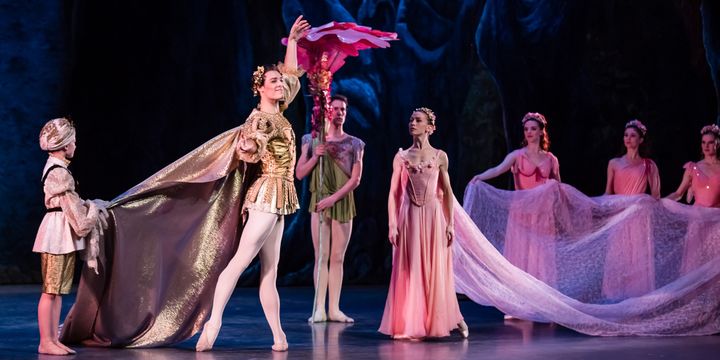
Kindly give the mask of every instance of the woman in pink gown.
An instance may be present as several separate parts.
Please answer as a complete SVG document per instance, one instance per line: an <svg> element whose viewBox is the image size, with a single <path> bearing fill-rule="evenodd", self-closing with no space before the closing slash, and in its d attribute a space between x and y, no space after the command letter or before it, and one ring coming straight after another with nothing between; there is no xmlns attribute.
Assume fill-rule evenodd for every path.
<svg viewBox="0 0 720 360"><path fill-rule="evenodd" d="M720 143L720 127L714 124L703 127L701 131L701 147L703 155L703 160L696 162L688 162L684 165L685 171L682 182L675 192L666 197L676 201L681 199L687 190L687 203L694 201L695 206L707 208L720 208L720 160L718 156L718 150ZM702 240L706 238L708 234L700 234L701 231L712 231L714 228L695 224L688 229L685 241L680 273L685 274L701 266L709 256L717 252L717 245L704 244Z"/></svg>
<svg viewBox="0 0 720 360"><path fill-rule="evenodd" d="M435 130L435 114L428 108L419 108L414 111L410 119L409 130L413 138L413 145L407 150L399 150L393 161L393 171L388 202L389 228L389 240L393 246L393 263L390 284L384 312L379 331L396 339L422 339L426 337L448 337L451 330L458 328L463 337L468 337L468 329L460 312L454 285L451 244L454 237L453 207L454 199L447 170L448 160L446 153L431 146L427 137Z"/></svg>
<svg viewBox="0 0 720 360"><path fill-rule="evenodd" d="M637 219L612 234L608 241L601 294L607 299L620 300L648 293L655 288L654 254L652 240L652 227L650 213L641 211L628 211L628 215ZM652 160L642 156L647 128L638 120L632 120L625 125L624 136L625 155L610 160L608 164L606 194L630 195L645 194L649 188L652 197L658 199L660 195L660 181L658 168Z"/></svg>
<svg viewBox="0 0 720 360"><path fill-rule="evenodd" d="M554 241L556 233L556 224L552 211L538 211L537 204L529 204L519 201L513 201L510 205L503 250L503 254L511 263L551 286L555 286L557 279ZM529 190L544 184L552 179L560 182L559 161L549 150L550 141L547 131L547 122L544 116L538 113L527 113L522 120L524 134L523 147L508 154L502 163L474 177L472 181L483 181L494 178L508 171L512 171L516 190ZM529 233L535 234L529 237Z"/></svg>

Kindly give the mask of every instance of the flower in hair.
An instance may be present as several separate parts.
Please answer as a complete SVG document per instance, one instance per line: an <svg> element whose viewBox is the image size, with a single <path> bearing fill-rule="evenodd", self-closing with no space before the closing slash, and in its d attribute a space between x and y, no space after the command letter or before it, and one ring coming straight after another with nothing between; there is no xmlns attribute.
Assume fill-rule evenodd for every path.
<svg viewBox="0 0 720 360"><path fill-rule="evenodd" d="M525 114L521 122L523 125L528 121L532 120L537 122L541 124L544 128L547 124L547 122L545 118L542 114L535 112L530 112L526 114Z"/></svg>
<svg viewBox="0 0 720 360"><path fill-rule="evenodd" d="M640 121L636 119L634 119L625 124L625 128L632 127L634 127L640 130L642 136L645 136L647 132L647 127Z"/></svg>
<svg viewBox="0 0 720 360"><path fill-rule="evenodd" d="M421 112L426 114L426 115L430 121L430 123L434 125L436 120L436 116L432 110L426 107L419 107L421 108L417 108L413 111L417 112Z"/></svg>
<svg viewBox="0 0 720 360"><path fill-rule="evenodd" d="M263 66L257 66L256 70L253 73L253 82L252 89L254 97L259 95L259 88L262 87L264 81L264 77L265 69Z"/></svg>
<svg viewBox="0 0 720 360"><path fill-rule="evenodd" d="M709 133L713 133L716 137L720 138L720 127L717 126L719 125L713 124L712 125L708 125L703 127L701 130L701 135L704 135Z"/></svg>

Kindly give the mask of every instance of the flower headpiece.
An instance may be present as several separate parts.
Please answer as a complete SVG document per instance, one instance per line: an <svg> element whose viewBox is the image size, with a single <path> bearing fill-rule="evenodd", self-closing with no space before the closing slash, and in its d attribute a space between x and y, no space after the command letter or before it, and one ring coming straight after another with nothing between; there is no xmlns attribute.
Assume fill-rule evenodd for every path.
<svg viewBox="0 0 720 360"><path fill-rule="evenodd" d="M710 133L714 134L716 138L720 138L720 127L717 126L719 125L713 124L712 125L708 125L703 127L701 130L701 135L704 135Z"/></svg>
<svg viewBox="0 0 720 360"><path fill-rule="evenodd" d="M432 110L426 107L415 108L414 112L421 112L425 114L428 118L430 124L434 126L436 120L436 116Z"/></svg>
<svg viewBox="0 0 720 360"><path fill-rule="evenodd" d="M252 89L254 97L259 95L259 88L263 86L264 80L265 69L264 66L257 66L256 70L253 72L252 79Z"/></svg>
<svg viewBox="0 0 720 360"><path fill-rule="evenodd" d="M537 122L542 125L543 128L547 126L547 122L545 118L542 114L535 112L530 112L526 114L525 114L521 122L523 125L528 121L532 120Z"/></svg>
<svg viewBox="0 0 720 360"><path fill-rule="evenodd" d="M634 127L641 131L641 136L645 136L647 132L647 127L640 121L636 119L632 120L625 124L625 126L626 130L629 127Z"/></svg>

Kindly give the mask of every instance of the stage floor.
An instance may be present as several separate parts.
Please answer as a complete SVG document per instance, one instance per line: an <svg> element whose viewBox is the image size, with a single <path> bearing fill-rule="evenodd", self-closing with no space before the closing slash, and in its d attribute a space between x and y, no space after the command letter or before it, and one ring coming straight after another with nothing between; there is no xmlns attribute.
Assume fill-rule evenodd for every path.
<svg viewBox="0 0 720 360"><path fill-rule="evenodd" d="M493 308L480 306L470 301L460 301L461 309L470 328L470 338L464 341L457 333L446 339L423 342L394 341L377 332L383 309L387 287L349 287L344 291L342 300L343 310L357 321L351 325L335 323L309 325L306 320L310 314L313 294L312 288L280 288L282 321L289 343L289 353L275 353L271 351L272 337L260 306L256 288L240 288L236 290L226 310L223 328L212 352L196 354L193 350L197 336L172 347L151 349L111 349L75 347L79 353L72 358L87 359L354 359L484 359L609 359L613 360L634 359L714 359L720 354L720 336L684 337L617 337L607 338L586 336L556 325L540 324L523 321L503 321L502 314ZM54 357L35 354L38 340L36 314L40 286L1 286L0 291L0 359L59 359ZM63 317L74 299L74 293L64 297Z"/></svg>

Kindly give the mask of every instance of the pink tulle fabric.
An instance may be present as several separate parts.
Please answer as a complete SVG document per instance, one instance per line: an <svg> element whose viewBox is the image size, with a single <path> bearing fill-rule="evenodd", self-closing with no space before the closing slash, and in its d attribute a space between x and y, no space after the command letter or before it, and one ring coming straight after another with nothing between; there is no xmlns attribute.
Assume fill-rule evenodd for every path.
<svg viewBox="0 0 720 360"><path fill-rule="evenodd" d="M455 208L456 238L453 248L456 289L480 304L491 305L512 316L540 322L554 322L586 334L607 336L630 335L706 335L720 332L720 215L720 209L707 209L687 206L668 200L656 200L647 195L587 197L569 185L551 181L532 190L511 192L496 189L482 182L469 184L465 193L465 211L457 204ZM614 266L606 258L609 238L636 221L637 216L648 217L651 225L649 234L655 250L653 263L657 288L646 293L623 299L607 299L601 290L603 270L607 266ZM557 279L556 287L552 287L509 263L496 249L503 247L510 203L518 201L533 206L537 211L550 212L555 220L556 232L554 238L537 236L539 242L554 242ZM693 259L695 264L684 276L680 273L684 236L693 225L703 229L701 240L704 251ZM645 267L634 267L620 270L632 274ZM534 235L534 227L528 226L529 237Z"/></svg>
<svg viewBox="0 0 720 360"><path fill-rule="evenodd" d="M651 212L640 210L631 215L633 221L626 221L617 225L617 231L608 234L608 246L605 263L602 289L604 297L611 299L621 299L641 295L653 290L655 286L654 251L651 236L652 231ZM660 182L658 168L652 160L645 159L637 164L629 164L619 161L613 161L614 171L612 187L614 194L623 195L635 195L645 193L648 188L653 192L660 193ZM632 273L626 270L633 269Z"/></svg>
<svg viewBox="0 0 720 360"><path fill-rule="evenodd" d="M554 246L553 238L556 236L555 221L552 213L540 211L535 205L513 200L510 204L510 209L506 228L507 234L505 243L502 250L505 257L513 264L539 279L549 284L554 285L556 281ZM531 189L546 183L553 175L558 173L558 162L556 157L550 152L542 162L536 165L527 158L525 151L521 151L512 170L514 175L515 189L520 190ZM535 229L535 235L529 236L528 227Z"/></svg>
<svg viewBox="0 0 720 360"><path fill-rule="evenodd" d="M404 151L400 151L394 161L403 163L400 184L400 201L398 205L398 243L393 252L393 265L388 295L379 331L384 334L409 338L440 337L449 336L450 330L457 328L462 319L455 291L453 276L451 247L447 247L446 228L447 223L442 208L442 194L438 189L438 174L437 155L428 163L412 164L406 160Z"/></svg>

